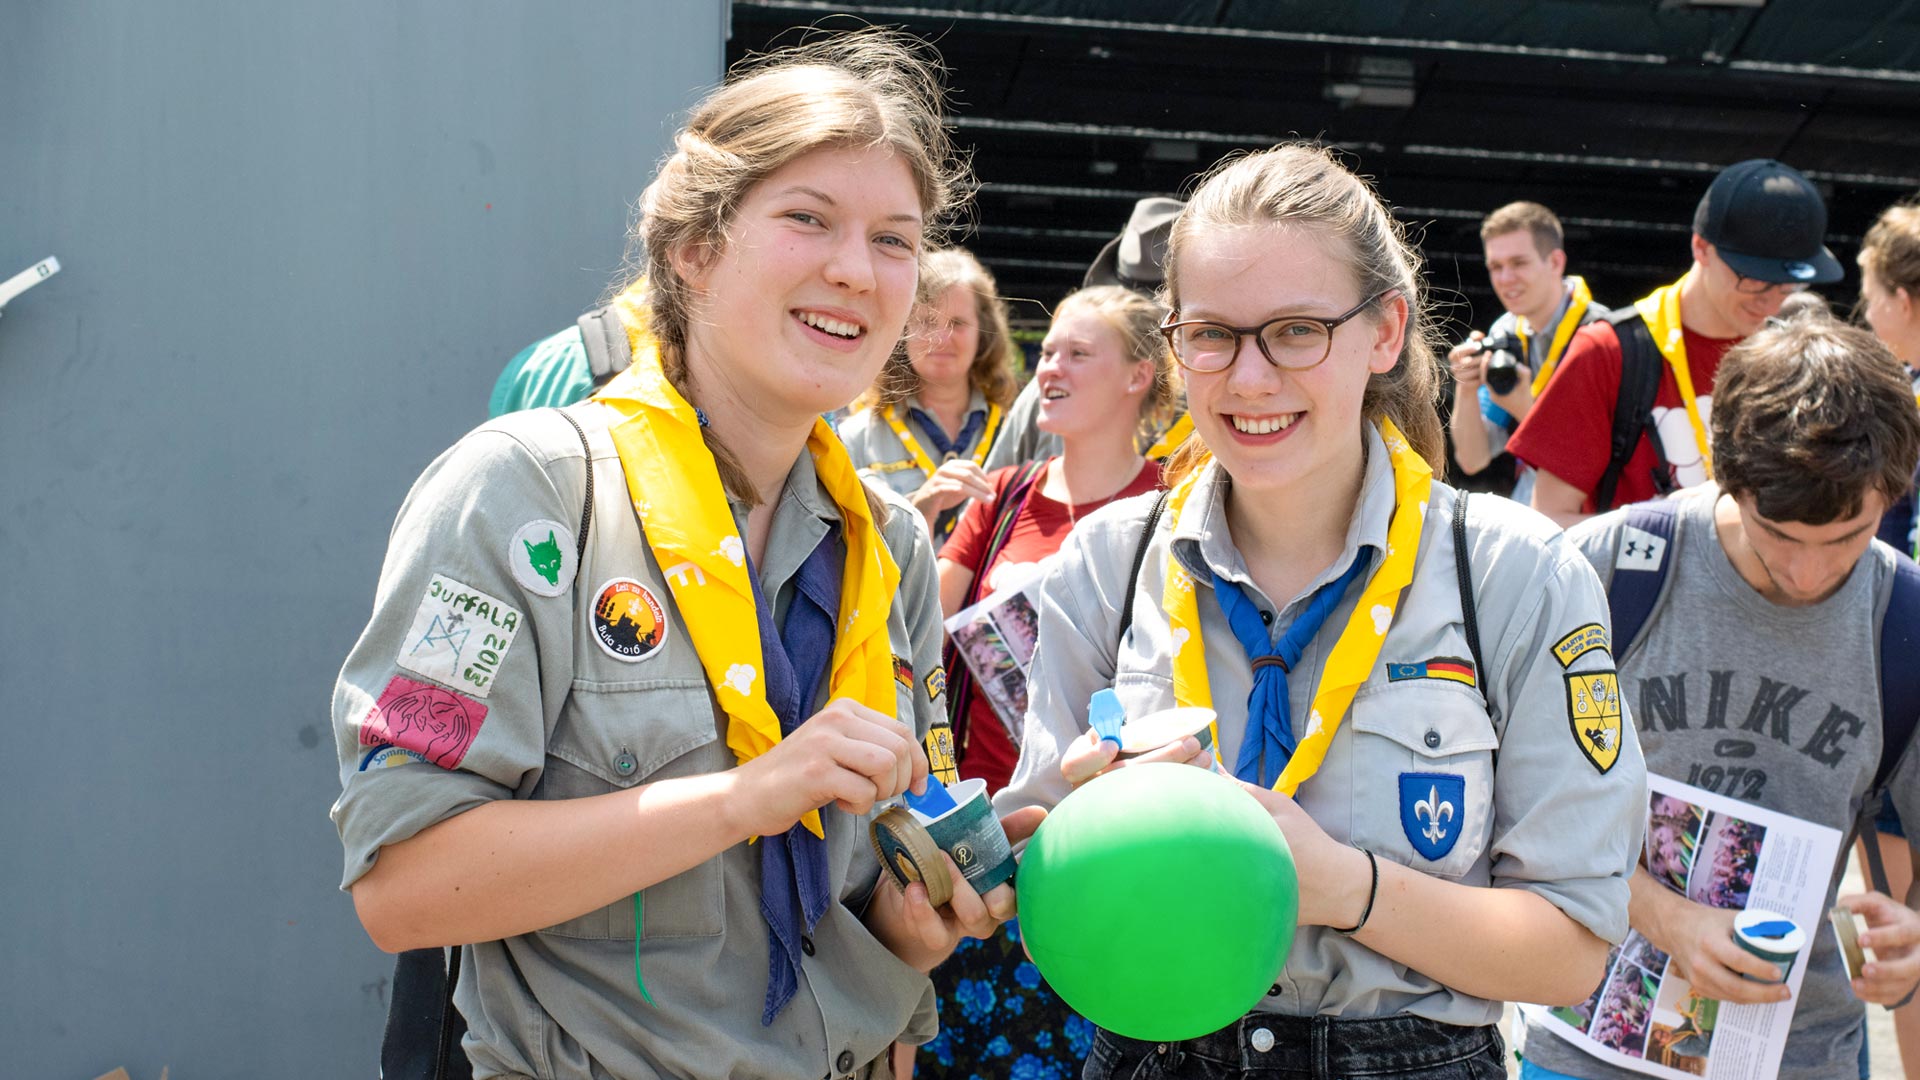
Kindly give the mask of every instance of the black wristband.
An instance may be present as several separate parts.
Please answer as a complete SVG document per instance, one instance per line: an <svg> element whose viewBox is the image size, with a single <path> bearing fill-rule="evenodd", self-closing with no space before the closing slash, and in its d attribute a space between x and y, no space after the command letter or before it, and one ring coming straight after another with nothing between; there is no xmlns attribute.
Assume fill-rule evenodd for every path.
<svg viewBox="0 0 1920 1080"><path fill-rule="evenodd" d="M1338 933L1350 936L1359 933L1369 921L1377 896L1379 884L1379 870L1376 856L1370 850L1356 846L1356 848L1368 857L1371 871L1371 882L1368 898L1360 920L1351 928L1328 927Z"/></svg>

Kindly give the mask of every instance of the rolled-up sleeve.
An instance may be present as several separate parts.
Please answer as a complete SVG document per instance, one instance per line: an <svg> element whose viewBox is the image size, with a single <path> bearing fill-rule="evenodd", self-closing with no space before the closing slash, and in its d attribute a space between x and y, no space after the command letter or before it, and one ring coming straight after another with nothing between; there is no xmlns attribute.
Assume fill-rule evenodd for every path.
<svg viewBox="0 0 1920 1080"><path fill-rule="evenodd" d="M1543 896L1599 937L1618 944L1628 931L1629 878L1641 850L1646 804L1645 765L1623 695L1619 695L1611 648L1579 648L1610 635L1607 601L1592 567L1563 536L1545 542L1529 580L1499 583L1525 598L1488 658L1494 674L1494 703L1505 720L1496 768L1496 810L1492 840L1492 882L1499 887L1520 887ZM1610 757L1604 746L1610 741L1618 745Z"/></svg>
<svg viewBox="0 0 1920 1080"><path fill-rule="evenodd" d="M380 849L484 803L531 789L544 765L549 698L558 704L571 680L572 589L550 597L520 587L511 564L521 527L535 522L574 523L579 519L579 493L562 495L533 451L516 436L490 426L467 436L430 465L411 490L397 517L375 595L372 617L344 664L333 694L332 715L342 792L330 813L344 845L343 890L372 868ZM572 555L568 525L560 525L553 539Z"/></svg>

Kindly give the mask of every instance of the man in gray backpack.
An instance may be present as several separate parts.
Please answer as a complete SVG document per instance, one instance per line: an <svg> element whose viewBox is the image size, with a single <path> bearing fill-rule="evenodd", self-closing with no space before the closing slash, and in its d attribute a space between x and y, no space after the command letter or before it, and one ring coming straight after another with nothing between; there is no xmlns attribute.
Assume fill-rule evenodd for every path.
<svg viewBox="0 0 1920 1080"><path fill-rule="evenodd" d="M1867 798L1882 786L1905 818L1920 821L1920 759L1907 752L1917 698L1908 687L1920 630L1920 570L1873 537L1882 512L1907 486L1920 453L1920 419L1904 369L1871 335L1816 313L1767 326L1728 352L1719 369L1709 442L1719 489L1619 510L1582 523L1569 532L1609 586L1622 696L1628 697L1649 772L1847 833ZM1909 996L1920 976L1920 913L1878 892L1841 899L1865 922L1870 961L1850 985L1831 935L1819 929L1795 1006L1779 1077L1797 1080L1851 1076L1859 1062L1863 1001L1892 1006ZM1705 906L1667 889L1642 867L1632 881L1630 926L1703 996L1733 1003L1773 1003L1790 997L1775 969L1733 943L1733 911ZM1531 1019L1526 1028L1524 1076L1611 1080L1635 1075L1598 1060ZM1595 627L1567 648L1608 647L1604 629ZM1831 907L1840 874L1835 866L1827 890Z"/></svg>

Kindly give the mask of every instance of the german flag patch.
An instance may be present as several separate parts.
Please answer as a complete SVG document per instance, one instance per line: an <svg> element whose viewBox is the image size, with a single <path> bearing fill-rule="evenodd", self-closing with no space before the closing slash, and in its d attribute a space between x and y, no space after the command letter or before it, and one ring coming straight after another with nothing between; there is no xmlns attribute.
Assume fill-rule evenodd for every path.
<svg viewBox="0 0 1920 1080"><path fill-rule="evenodd" d="M1395 682L1424 679L1433 679L1456 682L1472 687L1477 685L1474 668L1470 660L1457 657L1437 657L1421 663L1389 663L1385 665L1389 682Z"/></svg>
<svg viewBox="0 0 1920 1080"><path fill-rule="evenodd" d="M910 662L896 654L892 658L894 674L897 683L904 688L911 689L914 683L913 671Z"/></svg>

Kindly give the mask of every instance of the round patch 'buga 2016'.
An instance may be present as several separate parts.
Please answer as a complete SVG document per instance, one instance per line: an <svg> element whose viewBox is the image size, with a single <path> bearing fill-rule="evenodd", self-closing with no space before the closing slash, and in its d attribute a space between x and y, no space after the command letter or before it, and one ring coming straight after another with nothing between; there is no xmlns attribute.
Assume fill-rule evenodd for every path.
<svg viewBox="0 0 1920 1080"><path fill-rule="evenodd" d="M620 577L604 583L597 591L590 615L595 639L610 656L625 662L634 662L646 659L658 651L666 639L668 627L663 607L649 587L635 579Z"/></svg>
<svg viewBox="0 0 1920 1080"><path fill-rule="evenodd" d="M516 582L524 589L537 595L551 597L561 595L571 588L577 569L577 550L574 538L566 526L552 520L540 519L523 524L515 533L509 543L508 558Z"/></svg>

